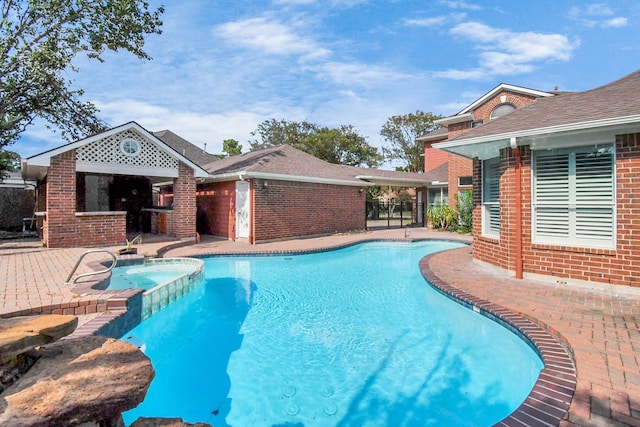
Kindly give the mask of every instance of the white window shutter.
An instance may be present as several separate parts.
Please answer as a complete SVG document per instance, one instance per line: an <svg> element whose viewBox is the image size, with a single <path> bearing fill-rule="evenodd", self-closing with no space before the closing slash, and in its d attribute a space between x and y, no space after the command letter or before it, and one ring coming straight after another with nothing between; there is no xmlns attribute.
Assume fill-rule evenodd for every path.
<svg viewBox="0 0 640 427"><path fill-rule="evenodd" d="M533 227L534 241L538 243L558 244L589 247L613 247L615 234L615 209L613 145L604 145L563 149L534 153L534 182L533 186L534 216Z"/></svg>

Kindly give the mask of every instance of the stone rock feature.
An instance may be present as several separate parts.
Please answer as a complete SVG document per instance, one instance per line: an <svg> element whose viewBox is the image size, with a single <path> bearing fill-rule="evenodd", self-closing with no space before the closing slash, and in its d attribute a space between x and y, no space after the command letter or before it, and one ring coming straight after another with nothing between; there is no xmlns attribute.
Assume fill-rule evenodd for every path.
<svg viewBox="0 0 640 427"><path fill-rule="evenodd" d="M135 347L125 342L105 337L90 336L77 339L68 339L44 346L40 350L40 359L20 378L0 395L0 425L7 427L14 426L68 426L91 422L101 422L109 424L121 419L121 413L137 406L144 398L154 375L154 371L147 356Z"/></svg>
<svg viewBox="0 0 640 427"><path fill-rule="evenodd" d="M132 427L213 427L209 424L200 422L193 424L185 422L180 418L151 418L141 417L129 426Z"/></svg>
<svg viewBox="0 0 640 427"><path fill-rule="evenodd" d="M41 315L39 316L23 316L4 319L0 319L0 364L6 364L19 355L32 350L36 347L53 342L71 333L76 329L78 322L77 317L72 315Z"/></svg>

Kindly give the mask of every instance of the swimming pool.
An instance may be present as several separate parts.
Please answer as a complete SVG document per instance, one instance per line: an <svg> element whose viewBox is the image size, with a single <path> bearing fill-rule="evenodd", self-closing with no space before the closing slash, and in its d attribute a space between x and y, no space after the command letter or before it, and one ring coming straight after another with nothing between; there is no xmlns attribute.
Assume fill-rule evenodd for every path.
<svg viewBox="0 0 640 427"><path fill-rule="evenodd" d="M441 295L425 282L418 268L418 260L430 252L461 246L450 242L383 242L362 244L338 250L306 255L259 257L221 257L205 259L206 282L179 301L145 321L122 338L140 346L149 355L157 374L142 405L124 415L128 424L141 416L181 417L190 422L203 421L218 426L263 426L409 425L490 426L508 415L526 398L542 368L542 361L527 343L503 327Z"/></svg>

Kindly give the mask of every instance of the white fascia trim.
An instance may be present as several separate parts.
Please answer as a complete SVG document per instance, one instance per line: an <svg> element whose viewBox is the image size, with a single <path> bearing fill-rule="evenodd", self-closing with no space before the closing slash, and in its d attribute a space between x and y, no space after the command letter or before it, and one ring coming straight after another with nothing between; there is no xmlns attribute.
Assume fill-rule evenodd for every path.
<svg viewBox="0 0 640 427"><path fill-rule="evenodd" d="M449 125L473 120L473 113L465 113L463 114L459 114L451 116L436 120L432 123L445 127L448 127Z"/></svg>
<svg viewBox="0 0 640 427"><path fill-rule="evenodd" d="M536 97L550 97L555 95L548 92L525 88L518 86L503 83L499 85L487 93L464 109L458 114L463 114L476 109L480 105L484 103L488 100L493 97L498 93L504 90L517 93L522 94L528 95Z"/></svg>
<svg viewBox="0 0 640 427"><path fill-rule="evenodd" d="M429 134L419 137L416 138L416 141L421 142L426 142L431 140L446 139L447 139L448 135L446 134L432 135ZM425 154L420 154L423 155Z"/></svg>
<svg viewBox="0 0 640 427"><path fill-rule="evenodd" d="M379 176L371 175L359 175L355 178L367 181L371 181L373 182L368 184L373 185L378 185L379 183L390 184L394 184L410 186L426 186L431 182L428 180L421 180L401 178L396 178Z"/></svg>
<svg viewBox="0 0 640 427"><path fill-rule="evenodd" d="M518 139L565 132L574 132L606 127L621 126L623 125L636 124L640 125L640 115L629 116L612 118L566 124L505 133L465 139L458 139L434 144L433 147L447 151L448 148L452 148L474 144L505 141L509 142L514 137Z"/></svg>
<svg viewBox="0 0 640 427"><path fill-rule="evenodd" d="M219 182L233 180L260 179L266 179L286 181L304 182L326 184L353 186L359 187L364 186L370 186L374 184L352 180L343 180L327 178L313 177L292 175L247 171L240 171L242 172L237 172L215 175L209 175L205 182Z"/></svg>

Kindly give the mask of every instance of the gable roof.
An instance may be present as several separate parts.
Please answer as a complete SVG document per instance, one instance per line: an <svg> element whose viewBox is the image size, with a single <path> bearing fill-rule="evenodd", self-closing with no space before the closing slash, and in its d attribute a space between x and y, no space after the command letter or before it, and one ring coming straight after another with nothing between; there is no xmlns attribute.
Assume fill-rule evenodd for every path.
<svg viewBox="0 0 640 427"><path fill-rule="evenodd" d="M25 179L32 179L41 178L46 175L52 157L84 146L118 134L129 130L134 131L148 139L160 149L172 157L180 161L193 169L195 177L206 177L207 174L205 170L185 156L176 151L175 149L135 122L127 123L77 141L65 144L22 160L22 174Z"/></svg>
<svg viewBox="0 0 640 427"><path fill-rule="evenodd" d="M470 121L474 119L473 112L475 110L498 94L504 91L531 96L536 98L553 97L556 93L542 91L504 83L501 83L456 114L434 121L434 123L445 127L452 124Z"/></svg>
<svg viewBox="0 0 640 427"><path fill-rule="evenodd" d="M611 133L617 133L640 129L640 104L637 99L640 94L640 70L600 87L582 92L572 92L552 97L539 99L535 102L522 107L509 114L472 129L457 137L447 141L435 144L434 147L469 157L487 158L495 156L498 150L511 144L526 145L541 141L551 135L574 136L588 131L592 134L601 130L602 137L610 138Z"/></svg>
<svg viewBox="0 0 640 427"><path fill-rule="evenodd" d="M251 178L320 183L354 186L379 185L410 186L426 186L429 182L427 177L422 174L387 171L369 168L360 168L352 166L333 164L317 158L307 153L286 144L241 154L212 162L204 166L210 175L208 181L213 182Z"/></svg>
<svg viewBox="0 0 640 427"><path fill-rule="evenodd" d="M537 97L554 97L553 93L523 87L504 83L501 83L455 115L465 114L473 111L499 93L505 91Z"/></svg>
<svg viewBox="0 0 640 427"><path fill-rule="evenodd" d="M152 134L165 143L178 153L181 154L201 167L219 159L216 155L209 153L169 130L155 131Z"/></svg>

